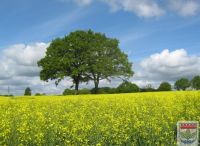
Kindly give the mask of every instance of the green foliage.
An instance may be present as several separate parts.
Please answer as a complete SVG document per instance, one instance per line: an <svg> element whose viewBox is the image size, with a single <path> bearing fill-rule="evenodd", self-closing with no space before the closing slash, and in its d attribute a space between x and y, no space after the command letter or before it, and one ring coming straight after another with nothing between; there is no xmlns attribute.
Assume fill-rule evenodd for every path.
<svg viewBox="0 0 200 146"><path fill-rule="evenodd" d="M142 88L141 87L140 92L156 92L157 90L151 87L147 87L149 88Z"/></svg>
<svg viewBox="0 0 200 146"><path fill-rule="evenodd" d="M190 88L190 81L186 78L182 78L176 81L174 87L175 85L175 89L180 90L186 90L189 86Z"/></svg>
<svg viewBox="0 0 200 146"><path fill-rule="evenodd" d="M43 96L47 94L44 93L36 93L35 96Z"/></svg>
<svg viewBox="0 0 200 146"><path fill-rule="evenodd" d="M73 79L73 83L75 84L75 89L77 93L78 89L79 83L88 81L88 79L85 75L88 67L86 60L86 58L88 58L89 51L88 46L88 41L86 40L88 37L88 33L84 31L77 31L71 33L63 38L62 39L60 38L53 40L49 47L47 49L46 56L38 62L38 64L42 69L40 73L40 78L45 81L52 80L56 80L56 85L62 80L66 77L69 77Z"/></svg>
<svg viewBox="0 0 200 146"><path fill-rule="evenodd" d="M112 94L116 93L116 88L104 87L100 87L102 88L98 88L98 94ZM97 94L95 93L95 89L94 87L91 91L92 94Z"/></svg>
<svg viewBox="0 0 200 146"><path fill-rule="evenodd" d="M116 92L119 93L126 93L139 92L139 87L137 85L127 81L125 81L117 87Z"/></svg>
<svg viewBox="0 0 200 146"><path fill-rule="evenodd" d="M79 90L79 94L82 94L80 95L85 94L91 94L91 91L88 89L81 89Z"/></svg>
<svg viewBox="0 0 200 146"><path fill-rule="evenodd" d="M195 90L200 90L200 76L196 76L192 79L191 84L192 88L197 89Z"/></svg>
<svg viewBox="0 0 200 146"><path fill-rule="evenodd" d="M158 90L159 91L171 91L172 89L171 84L167 82L162 82L159 87Z"/></svg>
<svg viewBox="0 0 200 146"><path fill-rule="evenodd" d="M119 41L116 39L109 38L105 35L100 33L96 33L90 30L88 32L90 35L90 45L90 57L86 58L88 59L87 61L89 65L89 69L88 74L89 78L94 81L95 87L95 93L99 93L98 89L99 81L102 80L106 79L106 80L110 81L110 79L115 77L119 77L127 79L133 75L132 67L132 63L128 62L128 57L125 53L120 50L119 45Z"/></svg>
<svg viewBox="0 0 200 146"><path fill-rule="evenodd" d="M75 85L76 93L78 89L79 83L84 82L88 82L89 80L93 80L95 84L95 91L97 94L98 84L99 86L99 81L105 79L109 80L114 77L128 78L133 75L132 64L128 60L128 56L120 50L118 40L109 38L105 35L100 33L96 33L90 30L88 31L76 31L71 33L67 36L63 38L54 39L47 49L46 56L38 62L38 66L42 68L40 75L41 80L47 81L50 80L55 80L56 85L62 80L66 77L72 78Z"/></svg>
<svg viewBox="0 0 200 146"><path fill-rule="evenodd" d="M63 93L63 95L74 95L75 93L75 91L70 89L65 89Z"/></svg>
<svg viewBox="0 0 200 146"><path fill-rule="evenodd" d="M63 95L72 95L76 94L76 91L72 89L65 89L63 93ZM91 94L91 93L89 89L80 89L78 92L78 94L82 94L80 95L87 94Z"/></svg>
<svg viewBox="0 0 200 146"><path fill-rule="evenodd" d="M25 90L24 95L27 96L31 96L31 90L28 86Z"/></svg>
<svg viewBox="0 0 200 146"><path fill-rule="evenodd" d="M0 95L0 96L7 97L13 97L15 96L11 94L9 95Z"/></svg>

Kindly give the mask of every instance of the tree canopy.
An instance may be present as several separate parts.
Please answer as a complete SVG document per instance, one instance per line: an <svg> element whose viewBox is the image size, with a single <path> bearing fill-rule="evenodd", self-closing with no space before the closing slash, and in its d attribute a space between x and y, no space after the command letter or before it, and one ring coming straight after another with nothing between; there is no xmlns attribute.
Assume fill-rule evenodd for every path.
<svg viewBox="0 0 200 146"><path fill-rule="evenodd" d="M175 89L180 90L186 90L189 86L190 88L190 81L186 78L182 78L178 80L175 82Z"/></svg>
<svg viewBox="0 0 200 146"><path fill-rule="evenodd" d="M200 76L196 76L191 80L191 84L192 88L197 89L195 90L200 90Z"/></svg>
<svg viewBox="0 0 200 146"><path fill-rule="evenodd" d="M171 84L167 82L162 82L159 87L158 90L159 91L171 91L172 89Z"/></svg>
<svg viewBox="0 0 200 146"><path fill-rule="evenodd" d="M62 80L66 77L70 77L72 79L75 86L76 93L77 93L80 82L87 82L91 80L94 81L95 87L95 91L97 94L98 90L99 81L104 79L109 80L114 77L118 77L127 79L133 75L132 64L128 60L128 56L120 50L119 45L119 41L115 39L109 38L104 34L98 33L89 30L87 31L76 31L71 33L63 38L58 38L52 41L51 45L47 49L46 56L39 61L38 64L42 69L40 73L40 79L46 81L51 80L55 80L56 86Z"/></svg>
<svg viewBox="0 0 200 146"><path fill-rule="evenodd" d="M139 92L140 89L139 88L136 84L126 81L125 81L117 87L116 92L121 93L126 93Z"/></svg>
<svg viewBox="0 0 200 146"><path fill-rule="evenodd" d="M50 45L47 49L46 56L38 62L38 64L42 69L40 73L40 79L46 81L51 80L55 80L56 86L62 80L66 77L70 77L72 79L75 86L76 93L77 93L79 85L82 82L87 82L88 80L86 74L88 67L86 60L89 56L88 42L87 41L88 35L89 34L84 31L77 31L71 33L63 38L58 38L52 41Z"/></svg>
<svg viewBox="0 0 200 146"><path fill-rule="evenodd" d="M31 91L30 87L27 87L25 90L24 95L27 96L31 96Z"/></svg>
<svg viewBox="0 0 200 146"><path fill-rule="evenodd" d="M105 78L108 82L112 78L116 77L120 77L124 79L127 79L133 75L132 67L132 63L128 62L128 57L124 52L123 53L119 47L119 41L116 39L109 38L105 35L100 33L95 33L91 31L88 31L90 38L91 43L88 45L90 48L90 54L88 58L87 57L88 68L89 66L88 75L89 79L94 81L95 88L95 93L99 92L98 91L98 87L100 80L104 80Z"/></svg>

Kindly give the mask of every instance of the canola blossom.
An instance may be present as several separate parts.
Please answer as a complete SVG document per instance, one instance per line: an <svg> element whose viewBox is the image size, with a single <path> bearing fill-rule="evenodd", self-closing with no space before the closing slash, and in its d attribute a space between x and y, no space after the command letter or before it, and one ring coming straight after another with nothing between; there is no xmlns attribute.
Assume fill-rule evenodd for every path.
<svg viewBox="0 0 200 146"><path fill-rule="evenodd" d="M59 146L82 145L106 146L113 145L148 146L176 146L176 125L178 121L200 121L200 92L196 91L188 91L186 92L165 92L143 93L100 95L59 96L6 97L0 97L0 146L42 146L46 145L50 146L59 145Z"/></svg>

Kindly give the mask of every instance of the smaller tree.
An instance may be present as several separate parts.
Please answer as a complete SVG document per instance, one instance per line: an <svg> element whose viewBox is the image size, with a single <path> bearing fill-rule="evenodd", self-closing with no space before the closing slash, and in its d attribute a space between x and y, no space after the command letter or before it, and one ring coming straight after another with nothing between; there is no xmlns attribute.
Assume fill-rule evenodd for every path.
<svg viewBox="0 0 200 146"><path fill-rule="evenodd" d="M31 91L30 87L27 87L25 90L24 95L27 96L31 96Z"/></svg>
<svg viewBox="0 0 200 146"><path fill-rule="evenodd" d="M159 87L158 90L159 91L171 91L172 89L171 84L167 82L162 82Z"/></svg>
<svg viewBox="0 0 200 146"><path fill-rule="evenodd" d="M126 93L139 92L139 87L137 85L127 81L125 81L117 87L116 92L121 93Z"/></svg>
<svg viewBox="0 0 200 146"><path fill-rule="evenodd" d="M175 85L175 89L179 90L183 90L183 91L187 89L189 86L190 88L190 81L186 78L182 78L176 81L174 87Z"/></svg>
<svg viewBox="0 0 200 146"><path fill-rule="evenodd" d="M192 88L197 89L195 90L200 90L200 76L196 76L192 79L191 84Z"/></svg>

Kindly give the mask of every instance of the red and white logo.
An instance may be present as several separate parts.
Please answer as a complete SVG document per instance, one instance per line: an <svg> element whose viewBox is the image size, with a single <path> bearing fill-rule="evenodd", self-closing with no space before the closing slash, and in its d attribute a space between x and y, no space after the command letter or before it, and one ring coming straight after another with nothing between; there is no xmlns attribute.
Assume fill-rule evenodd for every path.
<svg viewBox="0 0 200 146"><path fill-rule="evenodd" d="M177 125L177 140L178 146L198 146L198 126L199 126L198 122L194 121L190 121L186 122L178 122Z"/></svg>

